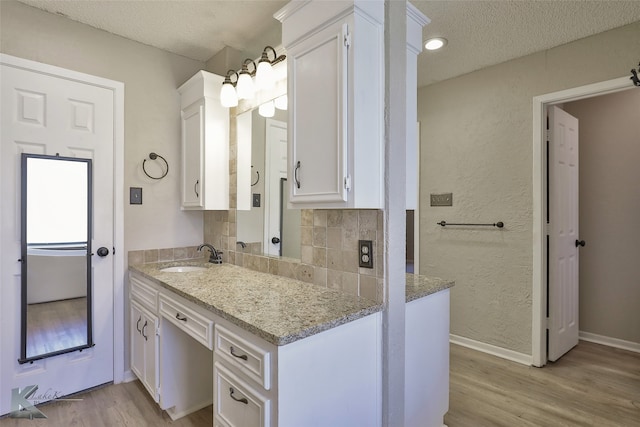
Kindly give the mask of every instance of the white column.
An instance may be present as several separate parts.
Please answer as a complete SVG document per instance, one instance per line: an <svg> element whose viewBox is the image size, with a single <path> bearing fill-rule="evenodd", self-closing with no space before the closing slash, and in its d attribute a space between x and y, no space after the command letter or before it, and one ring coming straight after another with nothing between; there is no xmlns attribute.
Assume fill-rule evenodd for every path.
<svg viewBox="0 0 640 427"><path fill-rule="evenodd" d="M390 427L402 427L404 423L405 331L405 288L406 192L406 138L407 88L406 84L407 60L407 1L385 0L385 21L384 30L385 52L385 204L384 213L385 255L385 306L383 328L383 425Z"/></svg>

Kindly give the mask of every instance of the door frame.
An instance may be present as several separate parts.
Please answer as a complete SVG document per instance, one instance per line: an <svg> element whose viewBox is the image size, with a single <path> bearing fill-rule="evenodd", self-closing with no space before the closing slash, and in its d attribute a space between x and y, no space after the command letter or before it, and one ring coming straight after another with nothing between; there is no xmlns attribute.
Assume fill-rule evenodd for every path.
<svg viewBox="0 0 640 427"><path fill-rule="evenodd" d="M124 83L59 67L0 53L0 62L16 68L33 71L100 87L112 91L114 103L114 139L113 143L114 157L114 230L113 275L114 279L113 288L114 305L113 309L114 335L113 339L114 363L113 370L114 374L113 383L121 383L124 379L125 364L124 351L125 338L124 329L124 281L125 271L124 256L125 252L124 239L124 101Z"/></svg>
<svg viewBox="0 0 640 427"><path fill-rule="evenodd" d="M543 367L547 362L547 349L546 336L547 322L546 311L547 291L546 287L547 263L547 251L546 242L547 228L545 219L547 207L546 128L546 114L548 106L604 95L629 89L634 87L628 76L555 92L533 97L533 226L532 230L533 242L532 299L532 366Z"/></svg>

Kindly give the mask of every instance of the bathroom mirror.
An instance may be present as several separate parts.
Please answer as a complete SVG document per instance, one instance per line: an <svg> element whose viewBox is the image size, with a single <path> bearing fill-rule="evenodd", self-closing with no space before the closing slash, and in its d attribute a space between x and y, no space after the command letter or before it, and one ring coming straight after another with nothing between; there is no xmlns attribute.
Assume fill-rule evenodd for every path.
<svg viewBox="0 0 640 427"><path fill-rule="evenodd" d="M272 117L266 118L261 115L258 108L237 115L238 159L239 164L250 164L250 177L243 181L240 176L238 180L237 243L236 251L300 259L300 209L287 209L288 193L286 184L287 174L287 111L276 108Z"/></svg>
<svg viewBox="0 0 640 427"><path fill-rule="evenodd" d="M19 362L24 363L93 346L91 331L91 248L92 164L91 159L83 159L22 153L21 165L21 351Z"/></svg>

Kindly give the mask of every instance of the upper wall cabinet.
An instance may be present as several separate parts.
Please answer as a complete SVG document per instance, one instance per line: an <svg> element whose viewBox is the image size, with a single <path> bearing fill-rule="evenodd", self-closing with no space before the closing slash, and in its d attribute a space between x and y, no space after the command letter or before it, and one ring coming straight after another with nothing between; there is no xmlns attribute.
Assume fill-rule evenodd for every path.
<svg viewBox="0 0 640 427"><path fill-rule="evenodd" d="M327 2L321 1L291 2L274 16L282 22L283 43L288 55L289 131L288 173L291 205L297 208L383 208L384 204L384 5L384 1L352 0ZM427 18L412 5L407 5L407 209L414 209L417 204L417 55L421 50L422 27L429 22Z"/></svg>
<svg viewBox="0 0 640 427"><path fill-rule="evenodd" d="M274 16L282 22L283 43L288 55L289 134L288 159L288 176L291 206L298 208L379 208L383 207L384 173L384 87L383 2L354 1L348 2L313 2L292 2Z"/></svg>
<svg viewBox="0 0 640 427"><path fill-rule="evenodd" d="M181 96L182 192L182 210L229 210L229 113L227 108L220 106L219 91L224 78L205 71L200 71L178 89Z"/></svg>

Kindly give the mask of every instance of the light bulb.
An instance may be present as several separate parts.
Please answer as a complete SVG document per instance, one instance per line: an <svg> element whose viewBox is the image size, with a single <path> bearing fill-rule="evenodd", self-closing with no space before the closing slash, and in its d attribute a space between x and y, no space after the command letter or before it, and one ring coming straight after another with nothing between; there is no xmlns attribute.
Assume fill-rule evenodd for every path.
<svg viewBox="0 0 640 427"><path fill-rule="evenodd" d="M255 90L254 84L250 75L248 72L241 72L239 76L236 88L237 88L237 95L238 99L250 99L254 96Z"/></svg>
<svg viewBox="0 0 640 427"><path fill-rule="evenodd" d="M271 64L268 60L261 60L258 64L256 74L256 85L259 89L263 89L268 90L273 88L274 84L273 70Z"/></svg>
<svg viewBox="0 0 640 427"><path fill-rule="evenodd" d="M220 101L222 106L227 108L234 107L238 105L238 98L235 89L231 83L226 83L222 85L220 93Z"/></svg>
<svg viewBox="0 0 640 427"><path fill-rule="evenodd" d="M264 117L273 117L275 113L274 101L269 101L259 106L259 114Z"/></svg>
<svg viewBox="0 0 640 427"><path fill-rule="evenodd" d="M425 44L425 49L430 50L437 50L441 48L447 44L447 40L444 38L434 38L427 40Z"/></svg>
<svg viewBox="0 0 640 427"><path fill-rule="evenodd" d="M275 109L276 108L282 110L287 110L288 106L288 100L287 95L282 95L274 100Z"/></svg>

